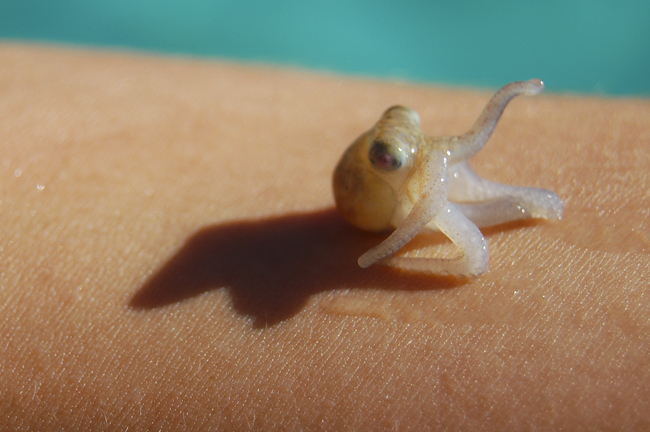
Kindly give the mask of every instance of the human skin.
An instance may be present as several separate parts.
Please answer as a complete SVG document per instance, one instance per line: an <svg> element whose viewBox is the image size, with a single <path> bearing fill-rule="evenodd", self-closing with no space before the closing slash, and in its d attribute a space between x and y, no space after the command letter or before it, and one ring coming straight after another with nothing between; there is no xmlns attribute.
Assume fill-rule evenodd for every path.
<svg viewBox="0 0 650 432"><path fill-rule="evenodd" d="M555 190L566 202L565 217L557 223L525 222L484 229L490 250L490 273L475 280L412 274L376 265L360 270L355 259L386 236L364 233L348 225L333 209L331 173L344 149L391 105L404 104L419 112L425 134L460 134L471 125L492 92L390 83L250 65L10 44L0 45L0 425L6 430L511 430L650 429L650 373L650 232L647 221L650 214L650 101L547 95L517 98L510 104L489 143L471 162L481 176L500 182ZM446 248L439 234L417 237L406 249L433 247L431 254Z"/></svg>

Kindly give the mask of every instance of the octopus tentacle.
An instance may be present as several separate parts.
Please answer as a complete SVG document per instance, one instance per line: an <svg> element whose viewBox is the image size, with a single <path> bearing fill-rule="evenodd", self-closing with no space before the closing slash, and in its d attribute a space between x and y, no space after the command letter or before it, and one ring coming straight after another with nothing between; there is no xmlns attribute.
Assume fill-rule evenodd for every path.
<svg viewBox="0 0 650 432"><path fill-rule="evenodd" d="M453 203L449 203L433 218L432 223L458 247L459 253L455 258L392 257L385 261L387 265L398 267L409 270L446 275L454 275L464 277L480 276L488 271L489 252L487 242L476 225L461 213Z"/></svg>
<svg viewBox="0 0 650 432"><path fill-rule="evenodd" d="M507 105L513 98L519 95L536 95L540 93L544 90L544 85L542 81L538 79L533 79L526 81L519 81L508 84L500 89L490 100L478 118L470 129L464 134L457 137L427 137L428 141L434 143L439 146L442 142L450 153L450 165L466 160L472 157L481 150L491 135L496 125Z"/></svg>

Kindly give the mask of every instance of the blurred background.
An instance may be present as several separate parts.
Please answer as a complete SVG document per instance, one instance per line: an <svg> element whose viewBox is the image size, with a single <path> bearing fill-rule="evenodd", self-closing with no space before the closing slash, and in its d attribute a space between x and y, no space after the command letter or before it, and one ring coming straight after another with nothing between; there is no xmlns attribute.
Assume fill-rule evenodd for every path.
<svg viewBox="0 0 650 432"><path fill-rule="evenodd" d="M650 96L650 0L550 0L542 1L426 0L331 0L324 2L251 0L0 0L0 39L69 43L255 61L384 78L433 83L497 88L509 81L539 77L545 80L549 91L592 93L614 95Z"/></svg>

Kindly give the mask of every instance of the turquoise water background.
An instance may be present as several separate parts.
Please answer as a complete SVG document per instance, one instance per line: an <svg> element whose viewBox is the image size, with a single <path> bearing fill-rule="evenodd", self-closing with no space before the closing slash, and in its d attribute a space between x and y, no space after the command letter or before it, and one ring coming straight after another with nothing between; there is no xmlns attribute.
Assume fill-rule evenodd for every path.
<svg viewBox="0 0 650 432"><path fill-rule="evenodd" d="M583 0L511 1L450 0L357 1L331 0L326 2L286 1L156 0L0 0L0 38L72 43L257 61L386 78L447 84L498 87L509 81L538 77L544 79L549 91L585 92L602 94L650 96L650 0Z"/></svg>

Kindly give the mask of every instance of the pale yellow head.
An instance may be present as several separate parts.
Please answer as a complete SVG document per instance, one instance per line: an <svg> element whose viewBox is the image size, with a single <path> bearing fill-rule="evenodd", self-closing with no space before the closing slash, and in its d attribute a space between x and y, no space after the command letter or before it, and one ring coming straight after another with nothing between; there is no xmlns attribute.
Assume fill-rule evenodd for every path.
<svg viewBox="0 0 650 432"><path fill-rule="evenodd" d="M418 114L410 108L395 106L388 109L373 128L361 135L345 152L335 170L333 178L333 189L337 208L350 223L365 230L374 231L383 231L394 227L395 214L401 210L403 201L408 195L405 190L406 184L417 166L418 150L425 141L419 127L420 120Z"/></svg>

